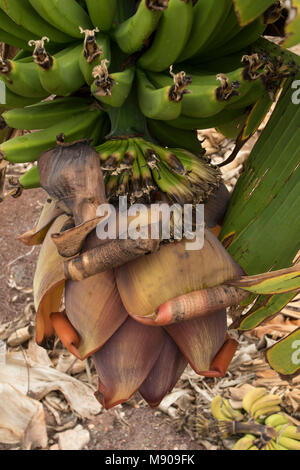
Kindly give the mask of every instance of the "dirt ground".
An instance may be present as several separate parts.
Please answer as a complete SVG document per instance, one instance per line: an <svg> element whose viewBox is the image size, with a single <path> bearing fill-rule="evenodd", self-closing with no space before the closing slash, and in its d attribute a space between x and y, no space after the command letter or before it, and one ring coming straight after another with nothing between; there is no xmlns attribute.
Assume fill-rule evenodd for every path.
<svg viewBox="0 0 300 470"><path fill-rule="evenodd" d="M43 204L46 198L46 194L43 190L37 189L28 192L24 192L21 198L17 199L10 198L1 203L0 208L1 219L0 234L0 324L14 319L23 313L25 304L32 300L32 281L39 249L38 247L33 250L25 246L18 240L18 236L33 227L38 218ZM100 450L130 450L135 449L156 450L160 449L167 450L193 450L204 449L200 442L192 441L188 435L176 432L173 422L162 412L154 411L144 404L140 405L122 407L122 420L120 420L114 410L104 411L92 420L82 422L83 427L89 430L91 439L86 448ZM49 427L49 445L54 444L55 441L51 439L51 432ZM17 285L19 289L15 288L13 282L9 282L9 275ZM47 424L52 425L50 414L47 418ZM0 450L11 447L0 445ZM136 396L136 402L140 401L140 397Z"/></svg>

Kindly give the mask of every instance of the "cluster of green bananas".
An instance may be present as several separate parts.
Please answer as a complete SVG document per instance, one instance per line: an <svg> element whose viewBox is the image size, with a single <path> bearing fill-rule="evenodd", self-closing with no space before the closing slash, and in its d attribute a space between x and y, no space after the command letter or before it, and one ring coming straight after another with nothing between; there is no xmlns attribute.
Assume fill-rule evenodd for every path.
<svg viewBox="0 0 300 470"><path fill-rule="evenodd" d="M277 20L281 10L280 2L275 2L272 9L243 28L239 25L232 0L140 0L101 0L65 0L61 2L54 0L0 0L0 40L21 49L13 59L0 56L0 78L6 85L6 112L2 117L9 127L39 131L5 142L0 149L2 158L14 163L35 162L42 152L54 146L62 134L67 142L87 137L96 147L112 136L114 141L106 143L119 155L137 153L131 168L114 169L110 174L106 169L108 196L130 193L132 201L152 192L152 188L158 188L167 193L172 200L196 202L203 199L203 192L198 190L199 183L195 161L182 151L175 153L182 163L175 168L166 163L163 150L153 150L151 158L159 162L154 169L147 160L149 152L143 153L143 145L131 142L130 137L143 136L155 144L188 150L198 156L202 150L195 131L202 128L215 127L245 120L245 108L255 103L266 91L275 91L283 78L290 73L289 67L275 61L263 54L247 55L242 51L262 34L268 22ZM38 187L38 167L34 167L20 181L24 188ZM202 186L210 191L210 182ZM124 114L128 122L124 126ZM118 138L122 143L117 147Z"/></svg>
<svg viewBox="0 0 300 470"><path fill-rule="evenodd" d="M175 202L180 204L202 202L218 187L221 178L219 170L211 165L205 158L200 158L187 150L178 148L165 148L149 142L140 137L128 139L112 139L96 148L101 160L102 169L105 175L107 197L111 200L120 196L129 196L130 203L151 201L151 194L158 190L166 194L171 202Z"/></svg>
<svg viewBox="0 0 300 470"><path fill-rule="evenodd" d="M291 419L286 415L281 413L281 399L278 395L269 394L265 388L260 387L251 389L244 397L242 403L243 409L234 409L228 400L220 396L214 397L211 404L211 410L214 418L220 422L220 430L226 435L244 434L234 445L233 450L300 450L300 432L298 427L291 424Z"/></svg>

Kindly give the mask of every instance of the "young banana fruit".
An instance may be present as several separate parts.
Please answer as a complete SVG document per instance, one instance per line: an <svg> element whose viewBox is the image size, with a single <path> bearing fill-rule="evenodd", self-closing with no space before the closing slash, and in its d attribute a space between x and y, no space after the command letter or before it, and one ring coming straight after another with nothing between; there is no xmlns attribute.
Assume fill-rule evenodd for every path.
<svg viewBox="0 0 300 470"><path fill-rule="evenodd" d="M193 18L193 4L192 0L169 0L168 8L164 11L157 30L155 36L153 43L147 51L142 55L137 64L142 68L148 70L160 72L168 68L177 61L185 46L190 34ZM178 28L178 21L180 25Z"/></svg>
<svg viewBox="0 0 300 470"><path fill-rule="evenodd" d="M115 15L117 8L117 0L86 0L86 4L88 9L88 12L94 26L99 28L100 30L105 32L110 30L112 26Z"/></svg>
<svg viewBox="0 0 300 470"><path fill-rule="evenodd" d="M17 48L24 49L29 48L28 44L21 39L17 37L3 29L0 29L0 42L8 44L13 46Z"/></svg>
<svg viewBox="0 0 300 470"><path fill-rule="evenodd" d="M99 32L99 29L97 28L93 30L84 30L80 27L81 33L85 35L83 50L82 51L79 58L79 66L87 84L90 85L94 82L93 69L97 66L101 65L102 60L106 60L109 65L111 58L110 41L108 36Z"/></svg>
<svg viewBox="0 0 300 470"><path fill-rule="evenodd" d="M135 14L119 25L114 31L113 36L122 51L128 54L131 54L141 49L142 47L157 27L163 11L167 9L167 2L158 0L141 0L141 1Z"/></svg>
<svg viewBox="0 0 300 470"><path fill-rule="evenodd" d="M18 25L0 8L0 28L4 31L24 42L24 44L28 44L28 41L32 39L36 39L39 37L33 37L33 34ZM8 44L13 44L9 42L8 42Z"/></svg>
<svg viewBox="0 0 300 470"><path fill-rule="evenodd" d="M40 101L40 97L25 97L14 93L7 87L6 86L5 95L5 105L6 109L21 108L34 104Z"/></svg>
<svg viewBox="0 0 300 470"><path fill-rule="evenodd" d="M37 65L38 75L43 88L50 94L54 94L60 96L67 96L76 91L83 85L85 81L80 69L79 63L79 59L82 49L82 44L76 44L52 56L47 52L44 45L45 41L48 41L48 38L44 37L40 40L36 41L31 41L30 45L34 46L34 50L33 54L34 60Z"/></svg>
<svg viewBox="0 0 300 470"><path fill-rule="evenodd" d="M24 174L20 177L19 182L19 183L23 189L30 189L39 188L40 186L40 177L38 167L34 165Z"/></svg>
<svg viewBox="0 0 300 470"><path fill-rule="evenodd" d="M92 24L88 15L76 0L65 0L61 1L53 0L29 0L31 5L42 18L63 33L66 37L66 35L72 38L80 38L81 34L79 30L80 25L84 29L92 29ZM46 35L51 39L47 32L42 30L39 35ZM64 42L68 42L66 39Z"/></svg>
<svg viewBox="0 0 300 470"><path fill-rule="evenodd" d="M179 62L184 61L199 53L204 49L207 42L223 18L228 14L231 7L231 0L198 0L193 11L193 20L191 32L183 51L180 55L178 59Z"/></svg>
<svg viewBox="0 0 300 470"><path fill-rule="evenodd" d="M186 76L184 72L181 72L173 77L175 83L171 86L166 86L157 89L151 82L144 71L137 69L137 75L138 99L140 108L145 116L150 119L167 120L174 120L180 116L182 109L182 98L187 92L186 87L190 85L191 82L190 77Z"/></svg>
<svg viewBox="0 0 300 470"><path fill-rule="evenodd" d="M33 62L27 63L6 59L0 56L0 77L5 83L7 88L14 93L23 97L34 98L45 98L50 95L42 86L36 66Z"/></svg>
<svg viewBox="0 0 300 470"><path fill-rule="evenodd" d="M91 91L97 100L104 104L114 107L121 107L127 98L131 90L135 74L135 68L132 67L120 72L109 74L107 67L107 60L103 59L100 66L96 66L93 71L93 76L95 80L91 87Z"/></svg>
<svg viewBox="0 0 300 470"><path fill-rule="evenodd" d="M28 130L45 129L55 125L59 122L63 122L67 119L79 113L84 113L93 107L92 101L81 98L73 97L69 97L67 98L60 98L50 101L46 101L22 108L13 109L2 114L6 124L13 128Z"/></svg>
<svg viewBox="0 0 300 470"><path fill-rule="evenodd" d="M180 115L178 118L168 121L168 125L172 127L187 130L195 130L213 128L217 127L221 124L223 124L231 121L237 117L240 116L244 109L226 109L212 116L205 118L193 118L188 116Z"/></svg>
<svg viewBox="0 0 300 470"><path fill-rule="evenodd" d="M205 153L203 149L199 140L197 136L197 131L188 131L180 129L175 129L168 125L166 121L162 121L149 119L147 121L148 128L152 137L156 139L163 146L179 148L184 148L192 152L197 155Z"/></svg>
<svg viewBox="0 0 300 470"><path fill-rule="evenodd" d="M3 158L13 163L23 163L36 161L42 152L56 145L57 136L64 134L67 143L76 140L84 138L89 138L98 120L103 119L103 114L100 110L94 109L84 113L80 113L47 129L12 139L3 143L0 147L0 153Z"/></svg>
<svg viewBox="0 0 300 470"><path fill-rule="evenodd" d="M29 0L0 0L0 7L15 23L26 30L31 32L38 37L46 34L53 42L64 43L70 41L70 37L63 32L63 29L57 29L50 24L41 17L30 4ZM47 5L51 2L42 2ZM63 5L61 1L59 5ZM66 18L68 18L67 14Z"/></svg>

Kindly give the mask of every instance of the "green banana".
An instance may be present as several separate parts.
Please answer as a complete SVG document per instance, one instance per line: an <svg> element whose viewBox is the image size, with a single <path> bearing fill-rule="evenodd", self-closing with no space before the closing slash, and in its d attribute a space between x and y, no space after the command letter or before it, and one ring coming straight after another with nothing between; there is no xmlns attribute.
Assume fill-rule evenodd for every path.
<svg viewBox="0 0 300 470"><path fill-rule="evenodd" d="M45 48L44 43L48 38L44 37L40 40L36 41L31 41L30 45L35 46L33 54L34 60L37 65L39 79L44 89L48 91L49 94L54 94L60 96L67 96L76 91L84 84L84 78L81 72L79 64L79 59L82 49L82 44L77 44L73 45L53 56L48 53Z"/></svg>
<svg viewBox="0 0 300 470"><path fill-rule="evenodd" d="M274 414L270 416L269 416L265 419L265 423L268 427L269 426L275 427L284 425L289 423L289 419L285 416L280 414Z"/></svg>
<svg viewBox="0 0 300 470"><path fill-rule="evenodd" d="M20 49L29 48L28 44L21 39L2 29L0 29L0 41L13 46Z"/></svg>
<svg viewBox="0 0 300 470"><path fill-rule="evenodd" d="M20 177L19 182L23 189L30 189L39 188L40 186L40 177L38 168L35 164L34 166L30 168L27 172Z"/></svg>
<svg viewBox="0 0 300 470"><path fill-rule="evenodd" d="M112 25L115 15L117 7L117 0L86 0L86 4L88 9L89 15L92 21L94 26L99 28L102 31L108 31L111 29Z"/></svg>
<svg viewBox="0 0 300 470"><path fill-rule="evenodd" d="M27 63L6 59L0 57L0 74L1 78L5 83L7 88L18 95L30 98L45 98L50 95L42 86L36 66L33 62Z"/></svg>
<svg viewBox="0 0 300 470"><path fill-rule="evenodd" d="M230 139L236 140L242 131L243 128L246 122L248 116L248 112L242 112L242 114L231 121L222 124L218 126L217 125L217 130L227 138Z"/></svg>
<svg viewBox="0 0 300 470"><path fill-rule="evenodd" d="M57 29L52 26L39 15L30 4L28 0L0 0L0 6L3 11L18 25L34 34L38 37L42 35L47 35L53 42L64 43L70 41L70 37L63 33L63 29ZM51 2L47 1L48 2L42 2L48 5ZM60 5L67 3L65 1L60 3ZM62 19L66 21L69 15L66 15L66 19Z"/></svg>
<svg viewBox="0 0 300 470"><path fill-rule="evenodd" d="M76 114L86 112L91 106L92 101L81 98L73 97L69 97L67 98L60 98L50 101L39 102L39 103L31 106L25 107L22 109L13 109L2 114L6 124L13 128L29 130L44 129L48 128L71 117Z"/></svg>
<svg viewBox="0 0 300 470"><path fill-rule="evenodd" d="M225 399L224 399L220 396L215 396L212 401L211 404L211 411L215 419L219 421L232 421L233 418L226 413L227 414L225 414L223 406Z"/></svg>
<svg viewBox="0 0 300 470"><path fill-rule="evenodd" d="M229 11L226 12L227 14L219 24L205 45L192 59L192 61L201 59L206 58L206 56L209 61L210 54L215 50L230 41L234 36L238 34L242 27L239 24L237 16L232 1L231 4Z"/></svg>
<svg viewBox="0 0 300 470"><path fill-rule="evenodd" d="M128 140L117 140L112 142L112 146L109 152L104 154L104 153L99 152L100 157L102 164L101 168L104 172L108 172L112 175L119 175L121 171L119 167L123 160L128 146ZM104 158L105 155L105 160Z"/></svg>
<svg viewBox="0 0 300 470"><path fill-rule="evenodd" d="M141 0L141 1L135 14L119 25L114 31L113 36L122 51L128 54L131 54L141 49L145 42L151 35L156 28L162 15L162 11L166 10L167 6L167 2L158 0Z"/></svg>
<svg viewBox="0 0 300 470"><path fill-rule="evenodd" d="M255 42L263 33L266 27L263 16L258 18L249 24L245 27L229 41L226 44L225 42L218 48L206 54L210 61L211 60L219 57L220 56L224 57L224 56L232 54L245 48L249 45Z"/></svg>
<svg viewBox="0 0 300 470"><path fill-rule="evenodd" d="M138 61L138 65L143 68L148 70L161 72L166 69L171 65L175 63L183 50L189 37L192 25L193 15L193 4L191 0L170 0L168 7L163 13L161 20L152 45L142 56Z"/></svg>
<svg viewBox="0 0 300 470"><path fill-rule="evenodd" d="M221 124L232 121L243 112L243 108L241 109L229 109L231 110L225 108L224 110L213 116L205 118L192 118L187 116L181 115L176 119L168 121L168 125L172 127L187 130L195 130L212 128L217 127Z"/></svg>
<svg viewBox="0 0 300 470"><path fill-rule="evenodd" d="M10 89L6 87L5 94L6 92L6 102L5 104L7 109L20 108L34 104L40 101L39 97L34 98L32 97L24 97L20 95L13 93Z"/></svg>
<svg viewBox="0 0 300 470"><path fill-rule="evenodd" d="M83 51L81 53L79 59L79 66L87 84L90 85L94 82L93 69L97 66L101 65L102 60L106 59L109 65L111 58L110 43L109 36L102 34L95 34L99 32L98 28L91 30L84 30L81 28L81 33L85 35Z"/></svg>
<svg viewBox="0 0 300 470"><path fill-rule="evenodd" d="M227 107L227 109L230 109L245 108L249 106L254 104L265 92L265 88L262 80L260 78L252 81L250 87L247 92L243 93L241 97L240 96L238 100L234 99L228 102Z"/></svg>
<svg viewBox="0 0 300 470"><path fill-rule="evenodd" d="M132 67L120 72L109 74L106 63L109 62L104 58L100 66L96 66L93 71L93 76L95 80L91 87L91 91L97 100L106 105L114 107L121 107L126 100L131 90L135 74L135 68Z"/></svg>
<svg viewBox="0 0 300 470"><path fill-rule="evenodd" d="M217 27L220 30L218 26L222 19L227 16L231 7L231 0L198 0L198 1L193 10L193 22L191 31L188 42L186 44L183 51L180 55L178 59L179 62L186 60L201 52L205 48L206 44Z"/></svg>
<svg viewBox="0 0 300 470"><path fill-rule="evenodd" d="M54 146L58 135L64 134L67 142L73 141L83 138L89 138L98 119L103 119L103 113L99 110L94 109L84 113L80 113L68 119L63 122L44 130L14 138L4 143L0 147L0 153L3 158L14 163L21 163L32 162L38 159L42 152Z"/></svg>
<svg viewBox="0 0 300 470"><path fill-rule="evenodd" d="M139 106L143 113L147 118L163 120L174 120L180 116L182 108L182 98L185 93L187 93L186 88L190 83L190 78L186 77L184 73L177 74L174 78L174 82L173 86L168 86L157 89L154 86L147 77L146 73L139 69L138 68L137 73L138 82L137 80Z"/></svg>
<svg viewBox="0 0 300 470"><path fill-rule="evenodd" d="M190 151L197 155L205 153L197 136L197 131L187 131L179 129L175 129L171 127L164 121L148 119L147 123L151 136L158 140L159 143L164 146L173 147L185 148Z"/></svg>
<svg viewBox="0 0 300 470"><path fill-rule="evenodd" d="M0 28L6 32L19 39L28 45L28 41L32 39L37 39L38 37L34 38L31 32L27 31L18 25L0 8Z"/></svg>
<svg viewBox="0 0 300 470"><path fill-rule="evenodd" d="M242 404L244 409L249 413L254 403L258 400L266 395L267 395L267 390L263 387L257 387L259 388L254 388L247 393L243 398Z"/></svg>
<svg viewBox="0 0 300 470"><path fill-rule="evenodd" d="M57 0L29 0L31 5L41 17L53 26L61 31L65 37L67 35L72 38L80 38L81 34L79 30L80 25L84 29L92 29L92 24L88 15L84 9L79 4L76 0L65 0L61 1ZM48 32L42 30L39 34L47 35L51 40L51 36L46 33ZM64 42L69 42L65 40Z"/></svg>

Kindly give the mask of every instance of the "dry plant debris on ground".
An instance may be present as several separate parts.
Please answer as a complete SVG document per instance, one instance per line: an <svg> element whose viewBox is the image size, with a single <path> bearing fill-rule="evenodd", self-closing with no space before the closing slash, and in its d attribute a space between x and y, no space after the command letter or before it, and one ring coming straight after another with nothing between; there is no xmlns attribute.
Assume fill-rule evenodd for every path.
<svg viewBox="0 0 300 470"><path fill-rule="evenodd" d="M32 292L32 277L39 248L28 250L16 240L18 235L33 227L46 196L41 189L23 195L20 200L6 200L1 207L2 223L0 229L1 253L0 296L2 308L0 315L0 449L28 449L39 448L55 450L69 449L130 450L136 449L193 450L211 450L230 449L234 443L213 431L204 436L199 433L199 425L203 417L211 421L210 404L214 396L219 395L229 398L232 406L240 407L245 388L252 386L262 386L283 397L283 410L293 416L296 425L300 425L300 376L288 381L281 379L277 373L269 368L263 353L274 341L300 326L300 296L296 297L278 316L252 331L241 336L239 349L224 378L220 380L201 378L188 367L175 388L161 403L157 410L151 410L137 394L127 403L107 412L102 409L93 394L97 387L97 377L91 361L80 362L68 353L57 339L53 352L47 352L34 343L34 319L35 315ZM213 129L199 131L199 138L204 141L203 145L215 164L220 163L228 158L234 147L234 142L227 139ZM221 169L228 189L232 191L247 159L264 125L242 149L233 162ZM9 165L7 172L9 176L18 176L29 167ZM231 329L233 335L238 333Z"/></svg>

